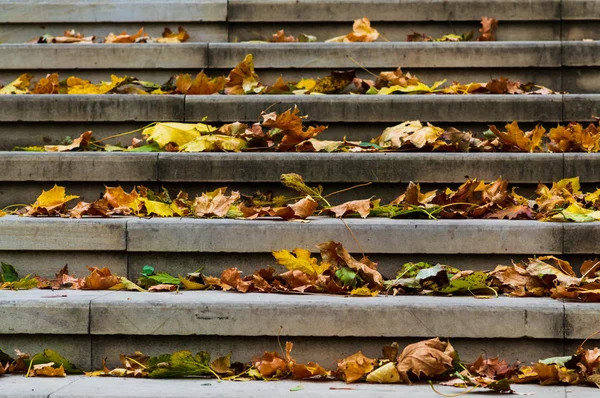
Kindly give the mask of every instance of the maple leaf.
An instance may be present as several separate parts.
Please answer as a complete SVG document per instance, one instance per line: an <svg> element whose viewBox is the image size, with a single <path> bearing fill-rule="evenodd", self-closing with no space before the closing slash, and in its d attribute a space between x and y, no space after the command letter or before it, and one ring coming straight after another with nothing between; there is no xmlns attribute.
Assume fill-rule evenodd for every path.
<svg viewBox="0 0 600 398"><path fill-rule="evenodd" d="M34 94L59 94L59 77L58 73L48 74L45 78L40 79L40 81L36 83L32 92Z"/></svg>
<svg viewBox="0 0 600 398"><path fill-rule="evenodd" d="M355 271L357 271L360 276L374 287L381 287L383 283L383 276L376 270L377 266L377 263L373 262L366 257L364 257L359 261L353 258L348 252L340 243L332 241L322 243L317 246L321 251L321 255L324 261L334 266L346 266Z"/></svg>
<svg viewBox="0 0 600 398"><path fill-rule="evenodd" d="M501 360L497 357L493 358L484 358L482 354L477 360L468 367L469 372L481 376L488 377L492 379L500 379L509 378L515 373L515 366L510 366L505 360Z"/></svg>
<svg viewBox="0 0 600 398"><path fill-rule="evenodd" d="M83 289L94 290L106 290L120 283L121 283L121 278L112 274L109 268L105 267L106 268L91 267L87 266L88 270L92 273L86 277L84 281Z"/></svg>
<svg viewBox="0 0 600 398"><path fill-rule="evenodd" d="M410 382L409 374L418 377L424 376L429 378L442 375L453 367L453 362L457 357L456 352L449 342L442 342L439 338L435 338L407 345L397 359L397 367L401 380L405 382Z"/></svg>
<svg viewBox="0 0 600 398"><path fill-rule="evenodd" d="M386 128L381 136L374 141L382 147L387 148L400 149L406 144L411 144L418 148L422 148L428 145L434 146L444 132L444 129L428 124L424 127L420 121L408 121L392 127Z"/></svg>
<svg viewBox="0 0 600 398"><path fill-rule="evenodd" d="M285 36L285 31L282 29L273 34L269 40L269 42L298 42L298 41L293 35Z"/></svg>
<svg viewBox="0 0 600 398"><path fill-rule="evenodd" d="M217 129L215 127L201 123L189 123L167 122L158 122L152 126L145 128L142 132L142 134L147 140L156 142L162 148L168 145L166 144L173 143L179 146L183 146L201 135L211 133Z"/></svg>
<svg viewBox="0 0 600 398"><path fill-rule="evenodd" d="M333 71L330 75L320 79L316 82L309 80L305 80L303 86L306 87L313 87L302 92L328 94L337 93L343 90L351 84L356 77L355 70L351 69L352 70L340 71Z"/></svg>
<svg viewBox="0 0 600 398"><path fill-rule="evenodd" d="M540 297L544 295L545 291L545 286L542 280L538 277L527 272L523 267L516 265L509 267L498 265L494 271L490 275L498 280L501 284L503 290L511 296L526 297Z"/></svg>
<svg viewBox="0 0 600 398"><path fill-rule="evenodd" d="M116 35L111 32L104 40L104 43L134 43L138 39L148 37L148 35L144 31L143 27L138 30L137 34L129 35L124 30L120 35Z"/></svg>
<svg viewBox="0 0 600 398"><path fill-rule="evenodd" d="M550 140L548 146L551 151L556 152L582 151L592 153L600 151L600 133L595 125L589 124L587 128L584 129L582 125L578 123L573 122L566 126L559 125L555 128L550 129L548 136Z"/></svg>
<svg viewBox="0 0 600 398"><path fill-rule="evenodd" d="M179 25L177 33L173 32L167 27L165 27L161 38L154 40L159 43L182 43L186 41L190 38L189 34Z"/></svg>
<svg viewBox="0 0 600 398"><path fill-rule="evenodd" d="M358 19L354 21L353 28L353 32L343 36L336 37L326 40L326 42L373 42L379 38L379 32L370 26L371 24L368 18L364 17L362 19Z"/></svg>
<svg viewBox="0 0 600 398"><path fill-rule="evenodd" d="M279 264L284 266L289 270L299 270L310 275L321 275L332 266L324 261L319 266L317 258L311 257L311 252L305 249L297 248L293 250L293 254L287 250L272 251L273 255Z"/></svg>
<svg viewBox="0 0 600 398"><path fill-rule="evenodd" d="M296 380L313 378L316 376L329 376L330 372L326 371L323 367L316 363L310 361L307 365L302 364L298 364L295 359L291 356L291 352L293 348L293 343L288 341L286 344L286 359L288 367L292 375L292 379Z"/></svg>
<svg viewBox="0 0 600 398"><path fill-rule="evenodd" d="M193 95L209 95L219 93L224 89L227 82L227 78L220 76L212 79L203 72L199 72L193 80L189 74L185 74L177 75L175 79L175 85L178 93Z"/></svg>
<svg viewBox="0 0 600 398"><path fill-rule="evenodd" d="M337 372L342 375L346 383L351 383L359 380L373 370L374 366L377 361L374 359L368 358L360 351L339 361L338 362L338 367Z"/></svg>
<svg viewBox="0 0 600 398"><path fill-rule="evenodd" d="M232 95L239 95L253 93L257 94L262 92L264 88L258 80L258 75L255 73L254 68L253 58L252 54L247 54L243 61L234 68L229 74L227 83L225 85L225 94Z"/></svg>
<svg viewBox="0 0 600 398"><path fill-rule="evenodd" d="M498 27L498 21L493 18L489 18L484 16L481 20L482 27L479 29L480 35L477 40L480 41L496 41L495 33Z"/></svg>
<svg viewBox="0 0 600 398"><path fill-rule="evenodd" d="M390 362L376 369L368 374L366 380L368 383L391 384L400 383L400 376L395 363Z"/></svg>
<svg viewBox="0 0 600 398"><path fill-rule="evenodd" d="M188 142L182 145L179 149L182 152L201 152L216 151L239 152L248 147L247 141L241 138L218 134L212 134L206 135L199 136Z"/></svg>
<svg viewBox="0 0 600 398"><path fill-rule="evenodd" d="M272 137L277 136L282 136L281 141L279 145L279 149L285 150L293 147L301 142L312 138L319 134L327 128L326 126L319 126L315 127L311 126L306 129L303 128L302 120L307 117L298 115L299 110L296 106L294 109L289 109L280 114L274 112L262 115L263 119L262 126L271 128L268 134Z"/></svg>
<svg viewBox="0 0 600 398"><path fill-rule="evenodd" d="M74 139L72 143L68 145L48 145L44 146L45 151L50 152L62 152L71 151L75 149L85 148L88 146L89 142L92 137L92 131L87 131L83 133L78 138Z"/></svg>
<svg viewBox="0 0 600 398"><path fill-rule="evenodd" d="M240 194L236 191L229 196L225 195L227 187L223 187L215 190L214 192L204 193L200 197L196 197L192 205L192 212L195 216L202 217L211 216L222 217L226 217L232 205L240 199Z"/></svg>
<svg viewBox="0 0 600 398"><path fill-rule="evenodd" d="M66 191L64 187L56 185L48 191L42 190L42 194L38 196L36 202L26 208L26 215L32 216L41 215L58 215L64 211L66 203L74 199L80 198L79 196L73 195L66 195Z"/></svg>
<svg viewBox="0 0 600 398"><path fill-rule="evenodd" d="M538 125L531 132L525 133L519 127L517 122L513 121L512 123L505 125L507 132L500 132L494 125L490 126L490 130L495 134L502 143L510 147L519 149L519 150L527 152L534 152L542 149L541 145L543 136L544 136L546 130L542 126Z"/></svg>
<svg viewBox="0 0 600 398"><path fill-rule="evenodd" d="M15 80L5 86L0 88L0 95L5 94L25 94L29 93L29 88L32 76L28 74L22 74Z"/></svg>
<svg viewBox="0 0 600 398"><path fill-rule="evenodd" d="M365 199L363 200L357 200L346 202L342 204L324 209L323 209L322 213L334 213L336 217L340 218L346 215L354 213L358 213L363 219L369 216L371 207L372 207L371 199Z"/></svg>
<svg viewBox="0 0 600 398"><path fill-rule="evenodd" d="M30 371L28 372L27 377L66 377L67 375L62 365L57 368L54 367L54 362L49 362L49 363L33 365Z"/></svg>
<svg viewBox="0 0 600 398"><path fill-rule="evenodd" d="M91 94L89 95L106 94L117 88L132 82L132 78L126 76L122 77L119 77L115 75L111 75L111 82L101 82L98 84L93 84L89 81L78 78L70 77L67 80L67 93L70 94Z"/></svg>
<svg viewBox="0 0 600 398"><path fill-rule="evenodd" d="M252 364L258 371L263 378L273 378L282 377L286 375L289 371L286 361L282 358L275 352L265 352L262 356L254 359Z"/></svg>
<svg viewBox="0 0 600 398"><path fill-rule="evenodd" d="M517 219L534 219L534 212L529 206L525 205L518 205L512 204L505 208L486 215L485 218L504 219L510 219L508 220Z"/></svg>
<svg viewBox="0 0 600 398"><path fill-rule="evenodd" d="M113 209L113 213L118 214L129 215L133 213L137 213L140 209L142 202L138 194L134 188L130 193L126 193L121 186L116 187L105 187L105 192L103 197Z"/></svg>

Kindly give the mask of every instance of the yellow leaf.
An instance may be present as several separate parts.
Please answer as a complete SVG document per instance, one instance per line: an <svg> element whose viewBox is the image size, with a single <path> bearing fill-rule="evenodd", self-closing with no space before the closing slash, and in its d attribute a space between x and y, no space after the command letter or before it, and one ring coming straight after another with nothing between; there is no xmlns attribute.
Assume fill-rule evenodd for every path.
<svg viewBox="0 0 600 398"><path fill-rule="evenodd" d="M89 81L81 79L76 78L72 78L67 79L67 94L105 94L109 92L119 86L126 83L126 81L130 79L126 76L122 77L118 77L115 75L111 75L111 82L101 82L98 84L93 84Z"/></svg>
<svg viewBox="0 0 600 398"><path fill-rule="evenodd" d="M367 383L376 383L387 384L400 383L400 376L398 371L394 362L390 362L373 371L368 374L366 379Z"/></svg>
<svg viewBox="0 0 600 398"><path fill-rule="evenodd" d="M54 362L50 362L50 363L34 365L30 370L27 376L30 377L38 376L47 377L66 377L67 375L62 364L59 368L53 368Z"/></svg>
<svg viewBox="0 0 600 398"><path fill-rule="evenodd" d="M144 203L146 207L147 215L154 214L161 217L172 217L176 214L181 215L179 208L177 207L175 203L168 204L163 202L153 201L146 198L140 198Z"/></svg>
<svg viewBox="0 0 600 398"><path fill-rule="evenodd" d="M319 265L317 259L310 257L311 253L309 250L298 248L293 250L293 254L287 250L281 250L272 252L278 263L290 270L299 270L310 275L322 275L330 266L330 264L326 263Z"/></svg>
<svg viewBox="0 0 600 398"><path fill-rule="evenodd" d="M0 89L0 94L24 94L29 93L29 87L32 76L28 74L23 74L7 85L1 88Z"/></svg>
<svg viewBox="0 0 600 398"><path fill-rule="evenodd" d="M7 215L7 213L1 210L0 211L0 217L2 217L6 215Z"/></svg>
<svg viewBox="0 0 600 398"><path fill-rule="evenodd" d="M202 284L197 282L191 281L181 276L179 276L179 281L180 279L181 283L186 290L203 290L207 288L207 285Z"/></svg>
<svg viewBox="0 0 600 398"><path fill-rule="evenodd" d="M299 89L303 89L309 91L311 90L316 86L317 82L313 79L301 79L296 85Z"/></svg>
<svg viewBox="0 0 600 398"><path fill-rule="evenodd" d="M180 123L174 122L160 123L160 122L143 130L142 134L149 140L156 141L161 148L172 142L179 146L184 145L198 137L202 134L206 134L216 130L215 127L201 123L194 124L190 123Z"/></svg>
<svg viewBox="0 0 600 398"><path fill-rule="evenodd" d="M247 147L247 143L244 139L218 134L212 135L205 135L197 137L193 140L181 146L179 151L186 152L222 151L239 152Z"/></svg>
<svg viewBox="0 0 600 398"><path fill-rule="evenodd" d="M65 195L65 187L55 185L53 188L48 191L43 190L41 195L37 199L33 206L34 210L41 208L46 208L58 206L63 204L69 201L74 199L79 198L79 196L73 195Z"/></svg>
<svg viewBox="0 0 600 398"><path fill-rule="evenodd" d="M573 193L578 194L576 193L581 193L580 188L581 188L580 184L579 177L575 177L571 178L566 178L559 181L555 183L555 187L558 189L566 188L569 183L570 183L573 191Z"/></svg>
<svg viewBox="0 0 600 398"><path fill-rule="evenodd" d="M371 291L368 287L364 286L351 290L350 294L354 296L371 296L376 297L379 293L377 290Z"/></svg>

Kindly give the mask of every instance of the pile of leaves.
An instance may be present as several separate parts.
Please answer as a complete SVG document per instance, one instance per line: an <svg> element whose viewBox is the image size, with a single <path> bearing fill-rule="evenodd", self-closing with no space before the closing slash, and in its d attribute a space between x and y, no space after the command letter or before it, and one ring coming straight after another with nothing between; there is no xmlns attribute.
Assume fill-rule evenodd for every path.
<svg viewBox="0 0 600 398"><path fill-rule="evenodd" d="M425 34L415 32L407 36L407 42L451 42L472 41L474 37L473 31L459 35L455 34L447 34L439 38L433 38ZM495 18L490 18L483 16L480 22L482 27L479 30L480 33L476 41L496 41L496 31L498 27L498 22Z"/></svg>
<svg viewBox="0 0 600 398"><path fill-rule="evenodd" d="M474 363L463 363L449 341L433 338L408 345L401 350L397 342L383 347L381 358L369 358L359 351L338 361L335 369L327 370L316 362L298 363L292 355L293 343L288 341L285 346L285 352L265 352L248 363L231 362L231 353L213 360L208 352L202 351L195 354L187 350L151 357L138 351L131 355L120 354L120 367L109 369L103 359L103 369L84 373L88 376L155 378L170 378L199 377L241 381L286 379L314 381L342 380L348 383L362 382L385 384L396 384L423 381L436 381L443 385L465 388L482 388L501 393L514 393L510 383L539 383L543 385L561 384L574 385L582 384L600 387L600 349L583 349L583 342L572 356L548 358L529 365L518 363L510 364L503 360L481 356ZM0 350L0 374L24 373L28 376L64 377L68 374L79 374L83 373L70 362L52 350L47 349L32 357L17 350L16 360Z"/></svg>
<svg viewBox="0 0 600 398"><path fill-rule="evenodd" d="M369 19L365 17L354 21L352 32L345 35L332 38L324 41L327 42L372 42L377 41L380 37L387 41L377 30L372 27ZM475 38L472 31L461 35L453 34L447 34L439 38L435 39L425 34L415 32L407 36L407 42L448 42L471 41ZM314 42L318 41L317 37L312 35L302 34L297 37L290 35L286 35L285 30L282 29L273 34L268 40L262 41L251 41L255 42L287 43L300 42ZM482 27L479 30L480 34L476 40L479 41L496 41L495 33L498 27L498 21L492 18L482 17L481 23Z"/></svg>
<svg viewBox="0 0 600 398"><path fill-rule="evenodd" d="M509 192L508 181L501 178L489 183L476 179L469 179L455 190L450 189L422 192L419 184L410 182L405 192L389 203L383 205L380 199L371 198L347 202L334 206L327 199L336 193L347 191L353 187L325 195L322 186L309 187L299 174L289 173L280 175L283 186L297 192L299 196L275 196L272 192L243 195L236 191L227 194L227 188L223 187L190 199L187 193L180 191L174 199L164 187L159 193L144 186L138 186L128 193L121 187L107 187L99 199L93 202L80 201L73 208L67 208L67 203L80 197L75 195L67 195L64 187L55 185L51 190L43 192L33 204L20 208L22 205L11 205L0 210L0 216L15 214L26 216L56 216L76 218L88 217L141 216L254 219L260 217L277 217L287 220L305 219L314 215L333 215L337 217L368 217L450 219L526 219L530 220L587 222L600 220L600 189L583 194L578 177L568 178L553 183L551 187L540 183L536 189L534 198L529 199L517 194L515 187Z"/></svg>
<svg viewBox="0 0 600 398"><path fill-rule="evenodd" d="M172 32L167 26L164 30L161 37L157 38L151 37L141 27L136 34L128 34L124 31L118 35L111 33L103 39L103 43L181 43L186 41L191 37L182 27L178 27L178 32ZM62 36L53 36L49 34L45 34L28 42L29 43L46 43L59 44L82 43L94 43L96 36L85 36L81 33L74 30L66 30Z"/></svg>
<svg viewBox="0 0 600 398"><path fill-rule="evenodd" d="M277 250L272 253L278 265L286 271L280 273L272 266L259 269L246 277L235 267L225 269L219 277L205 275L201 269L182 275L175 276L165 272L156 272L153 266L145 265L136 283L112 273L108 268L88 267L89 275L80 278L70 274L66 264L52 279L28 275L21 278L12 265L1 262L0 289L18 290L39 289L129 290L134 291L166 292L182 290L218 290L245 293L253 292L268 293L318 293L360 296L376 296L380 294L399 295L462 295L489 298L503 294L519 297L548 297L589 302L600 302L600 259L585 260L580 268L581 276L577 276L569 262L553 256L536 257L511 265L498 265L491 271L461 270L448 265L423 262L403 264L392 278L387 277L378 272L378 264L364 255L358 261L339 242L329 241L317 245L321 258L312 257L311 250L300 248L292 250Z"/></svg>
<svg viewBox="0 0 600 398"><path fill-rule="evenodd" d="M233 95L258 94L283 94L294 95L317 94L377 94L381 95L398 94L554 94L555 92L545 87L529 83L524 84L504 78L494 79L489 82L472 82L466 85L455 82L447 87L442 87L446 80L439 81L430 86L422 82L414 75L403 73L400 67L395 71L385 71L376 76L376 81L357 78L354 70L334 71L328 76L318 79L302 79L298 81L285 81L281 75L274 84L269 86L261 83L254 69L253 55L248 54L241 63L231 70L228 76L210 77L202 71L194 77L188 74L180 74L173 76L164 84L142 81L134 77L111 75L111 81L94 84L87 80L72 76L60 81L58 73L49 74L31 87L32 75L23 74L5 86L0 86L0 94L171 94L204 95L218 94Z"/></svg>
<svg viewBox="0 0 600 398"><path fill-rule="evenodd" d="M308 117L299 115L298 107L281 113L273 112L261 113L262 122L251 124L236 122L217 127L203 123L155 122L139 129L114 135L100 140L94 140L91 130L84 132L77 139L65 138L63 145L17 147L13 150L40 152L93 151L126 152L235 152L252 151L309 152L374 152L407 151L482 152L582 152L595 153L600 151L600 130L596 124L590 123L587 127L575 122L564 125L559 124L547 131L541 124L528 131L522 130L516 121L507 124L503 132L493 125L480 137L469 131L461 131L452 127L444 129L431 124L418 121L408 121L385 129L382 134L369 142L341 140L321 140L316 137L326 130L327 126L304 126L304 120ZM102 144L106 141L140 133L142 135L134 137L129 146Z"/></svg>

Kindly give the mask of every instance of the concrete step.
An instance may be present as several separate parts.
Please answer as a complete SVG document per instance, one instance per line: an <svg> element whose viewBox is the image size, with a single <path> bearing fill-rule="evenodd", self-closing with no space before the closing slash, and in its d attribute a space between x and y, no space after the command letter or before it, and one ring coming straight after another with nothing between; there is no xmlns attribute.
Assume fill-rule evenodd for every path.
<svg viewBox="0 0 600 398"><path fill-rule="evenodd" d="M166 293L60 291L56 292L32 290L28 291L0 291L0 314L15 321L0 326L0 346L5 350L17 349L33 351L40 343L36 336L45 336L45 343L84 368L100 366L101 358L108 358L110 364L117 364L119 354L139 350L151 356L182 349L198 350L207 348L215 357L231 351L235 361L247 361L265 349L276 350L277 339L297 341L299 361L313 360L325 365L360 349L367 355L375 356L386 342L399 341L401 345L407 342L434 336L449 337L465 361L474 360L484 348L489 356L499 355L508 360L534 361L541 358L571 352L573 346L596 330L600 324L594 316L600 305L564 302L547 298L520 298L500 297L495 299L479 300L469 297L393 296L363 298L326 295L244 294L214 291Z"/></svg>
<svg viewBox="0 0 600 398"><path fill-rule="evenodd" d="M113 378L91 378L83 376L70 376L66 378L25 378L21 376L4 376L3 381L3 389L0 393L0 398L22 398L26 397L45 398L90 398L94 397L115 398L125 397L136 398L190 398L200 396L204 397L235 398L242 396L250 398L258 398L267 396L284 397L295 397L299 394L308 394L315 398L340 396L346 398L363 397L368 395L386 398L401 396L437 398L439 394L433 391L429 384L395 385L354 384L348 385L342 382L319 382L284 380L266 383L261 381L249 382L217 382L213 380L194 380L188 379L166 380ZM518 393L555 398L579 397L586 398L596 397L597 392L593 388L577 386L554 386L518 385L513 387ZM452 387L436 386L436 390L447 395L456 394L458 390ZM470 392L468 396L477 398L488 397L488 392ZM297 392L298 385L303 389Z"/></svg>
<svg viewBox="0 0 600 398"><path fill-rule="evenodd" d="M342 242L351 253L366 253L374 261L379 263L380 272L388 278L393 277L401 264L411 261L425 261L448 264L461 269L490 270L498 264L508 264L537 255L554 254L571 261L575 267L587 258L593 258L597 248L596 236L600 227L595 223L577 224L546 223L534 221L464 220L392 220L383 218L345 219L350 231L343 222L337 219L316 217L303 224L273 220L193 219L189 218L155 219L120 218L100 219L20 218L12 215L0 218L0 260L14 265L20 274L37 273L45 277L52 277L66 262L77 275L87 275L86 265L110 267L114 273L136 279L144 265L152 265L158 270L182 275L202 267L207 275L220 275L224 269L235 266L247 274L267 265L276 265L270 251L300 247L317 252L316 244L331 240Z"/></svg>
<svg viewBox="0 0 600 398"><path fill-rule="evenodd" d="M543 0L507 2L498 0L492 2L481 0L458 1L449 3L438 0L428 0L425 7L422 1L403 1L402 7L397 7L397 2L390 0L367 2L363 0L294 1L286 0L268 0L246 1L207 0L199 3L188 0L173 0L164 2L153 0L131 1L74 1L62 0L54 1L43 15L35 15L31 10L32 4L44 4L44 0L32 3L24 3L17 0L3 0L0 4L0 22L4 23L0 31L0 42L23 42L45 33L60 34L66 29L74 29L102 38L112 31L136 31L142 24L156 35L161 33L165 23L184 25L190 34L192 41L206 41L208 36L213 41L254 40L269 36L277 30L284 28L292 34L307 33L316 35L322 40L349 32L352 20L366 16L376 23L376 27L388 40L404 41L407 35L417 31L424 31L436 37L449 33L477 31L481 15L493 16L502 22L502 28L498 33L499 40L560 40L561 4L559 0ZM566 1L564 12L576 15L586 6Z"/></svg>

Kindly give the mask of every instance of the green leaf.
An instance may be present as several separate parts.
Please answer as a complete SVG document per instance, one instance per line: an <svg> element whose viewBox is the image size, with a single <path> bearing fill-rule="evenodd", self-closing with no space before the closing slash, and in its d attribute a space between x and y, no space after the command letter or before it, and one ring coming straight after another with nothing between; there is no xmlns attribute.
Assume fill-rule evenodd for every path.
<svg viewBox="0 0 600 398"><path fill-rule="evenodd" d="M14 282L20 279L17 272L13 266L7 263L1 262L0 263L2 273L0 276L0 280L3 282Z"/></svg>
<svg viewBox="0 0 600 398"><path fill-rule="evenodd" d="M179 351L172 354L168 362L162 362L161 367L157 367L149 373L149 377L154 378L167 378L193 376L199 376L213 374L212 370L210 368L210 355L206 352L197 353L194 357L190 351Z"/></svg>
<svg viewBox="0 0 600 398"><path fill-rule="evenodd" d="M298 385L298 386L293 387L288 391L300 391L304 389L302 385Z"/></svg>
<svg viewBox="0 0 600 398"><path fill-rule="evenodd" d="M25 277L13 282L5 282L2 286L3 289L24 290L28 290L37 287L38 283L36 279L30 277L30 275L25 276Z"/></svg>
<svg viewBox="0 0 600 398"><path fill-rule="evenodd" d="M181 282L178 278L174 277L167 273L157 273L159 274L152 275L148 277L149 279L154 281L158 283L159 284L170 284L177 285L181 284Z"/></svg>
<svg viewBox="0 0 600 398"><path fill-rule="evenodd" d="M445 294L454 293L466 294L475 290L484 289L488 288L487 278L488 278L487 274L481 271L477 271L467 275L463 277L452 280L446 285L440 288L436 286L432 286L432 290L433 290L439 293L447 293Z"/></svg>
<svg viewBox="0 0 600 398"><path fill-rule="evenodd" d="M0 349L0 365L2 366L6 366L6 364L14 361L14 359Z"/></svg>
<svg viewBox="0 0 600 398"><path fill-rule="evenodd" d="M171 354L161 354L161 355L154 357L150 357L148 360L148 367L150 368L154 368L159 364L163 363L167 363L171 361Z"/></svg>
<svg viewBox="0 0 600 398"><path fill-rule="evenodd" d="M408 262L403 265L399 270L396 275L396 279L403 278L412 278L416 277L420 270L430 268L435 265L425 262L417 262L419 263Z"/></svg>
<svg viewBox="0 0 600 398"><path fill-rule="evenodd" d="M154 267L147 265L145 265L142 270L141 273L143 276L148 277L149 277L154 274Z"/></svg>
<svg viewBox="0 0 600 398"><path fill-rule="evenodd" d="M358 282L362 282L362 279L355 271L348 267L343 267L339 269L335 272L336 278L341 282L344 287L355 287Z"/></svg>
<svg viewBox="0 0 600 398"><path fill-rule="evenodd" d="M144 145L139 147L129 149L124 149L124 152L161 152L161 148L158 143L154 142L153 143Z"/></svg>
<svg viewBox="0 0 600 398"><path fill-rule="evenodd" d="M563 356L559 357L555 357L547 358L543 360L539 360L539 363L545 364L546 365L555 364L561 367L566 366L564 365L574 357L571 356Z"/></svg>
<svg viewBox="0 0 600 398"><path fill-rule="evenodd" d="M53 367L58 368L62 365L66 373L74 375L77 374L83 374L84 372L76 367L73 363L63 357L55 351L49 349L45 349L42 354L37 354L35 357L34 364L40 364L45 363L54 362Z"/></svg>

